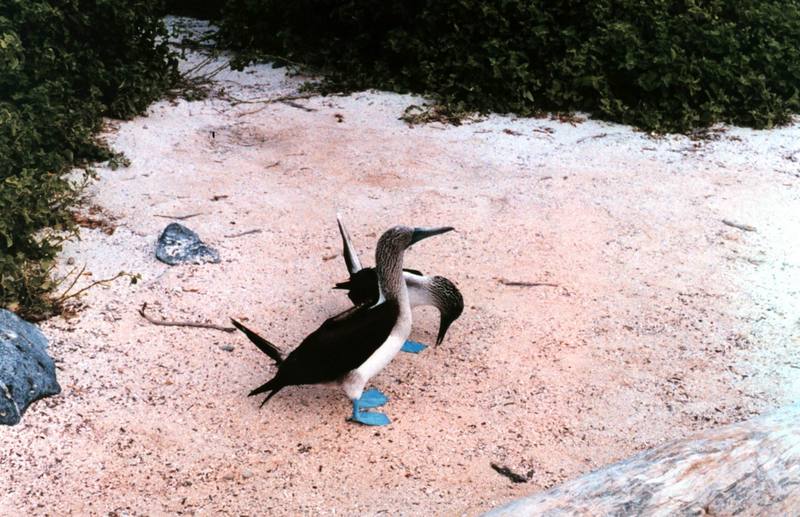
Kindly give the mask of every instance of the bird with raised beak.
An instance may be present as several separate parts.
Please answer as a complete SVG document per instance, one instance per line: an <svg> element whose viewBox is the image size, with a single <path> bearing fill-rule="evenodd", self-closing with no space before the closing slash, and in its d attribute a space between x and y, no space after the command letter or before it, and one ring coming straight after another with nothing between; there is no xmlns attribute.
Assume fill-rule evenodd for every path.
<svg viewBox="0 0 800 517"><path fill-rule="evenodd" d="M409 294L409 300L412 308L426 305L435 307L440 313L440 322L436 342L437 347L443 341L449 327L463 312L464 305L462 295L454 283L445 277L437 275L433 276L425 275L418 270L403 268L403 275ZM337 283L334 288L347 290L347 295L354 305L373 304L380 298L380 294L376 269L371 267L363 267L351 238L339 214L337 214L337 221L343 244L343 255L350 277L348 281ZM424 344L415 341L407 340L400 351L418 353L427 348Z"/></svg>

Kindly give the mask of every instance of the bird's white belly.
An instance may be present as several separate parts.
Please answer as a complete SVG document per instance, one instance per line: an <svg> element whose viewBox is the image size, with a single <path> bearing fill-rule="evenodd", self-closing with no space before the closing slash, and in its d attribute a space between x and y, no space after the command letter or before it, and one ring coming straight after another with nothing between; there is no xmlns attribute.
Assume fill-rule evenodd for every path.
<svg viewBox="0 0 800 517"><path fill-rule="evenodd" d="M408 336L393 335L387 339L381 347L377 350L356 370L364 379L365 384L372 377L378 373L390 363L393 358L398 354Z"/></svg>
<svg viewBox="0 0 800 517"><path fill-rule="evenodd" d="M370 379L388 365L394 357L398 354L410 333L411 327L411 316L403 311L388 338L361 366L347 374L342 381L342 385L349 398L354 399L360 398L364 388Z"/></svg>

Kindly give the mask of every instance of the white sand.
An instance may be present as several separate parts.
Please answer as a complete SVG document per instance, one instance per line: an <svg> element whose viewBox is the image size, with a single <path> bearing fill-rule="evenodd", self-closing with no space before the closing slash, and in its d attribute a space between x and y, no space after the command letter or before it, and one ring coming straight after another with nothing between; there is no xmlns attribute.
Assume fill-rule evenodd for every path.
<svg viewBox="0 0 800 517"><path fill-rule="evenodd" d="M217 95L203 102L160 102L134 121L111 124L108 140L133 161L128 169L102 169L89 197L117 226L113 236L89 228L62 253L92 273L85 283L125 270L143 275L137 286L123 281L88 292L75 319L53 318L43 325L58 363L62 395L35 404L17 427L0 429L0 513L153 515L179 513L242 515L473 514L697 430L740 420L800 398L800 124L772 131L729 128L717 141L695 142L685 137L651 138L628 127L591 120L578 124L494 115L459 127L409 127L397 118L416 97L366 91L349 96L297 101L313 113L284 104L231 104ZM462 289L467 307L442 346L417 356L402 354L372 382L389 395L390 427L375 429L346 423L350 405L341 392L327 387L287 388L262 409L246 392L270 378L275 367L242 336L210 330L156 327L139 318L137 308L147 301L154 316L225 323L228 316L242 317L288 351L327 317L348 306L346 296L329 288L346 277L335 220L340 209L366 262L371 263L376 237L391 224L454 225L459 232L422 242L407 254L406 265L449 277ZM221 265L167 267L154 258L154 241L169 220L155 216L199 214L183 222L221 252ZM215 86L238 98L267 98L295 91L301 81L266 65L218 75ZM413 338L431 344L439 321L434 309L416 310ZM492 461L532 475L530 483L515 485L489 468ZM508 287L496 279L557 283L559 287ZM724 226L722 218L756 227L755 233ZM255 228L262 233L225 238Z"/></svg>

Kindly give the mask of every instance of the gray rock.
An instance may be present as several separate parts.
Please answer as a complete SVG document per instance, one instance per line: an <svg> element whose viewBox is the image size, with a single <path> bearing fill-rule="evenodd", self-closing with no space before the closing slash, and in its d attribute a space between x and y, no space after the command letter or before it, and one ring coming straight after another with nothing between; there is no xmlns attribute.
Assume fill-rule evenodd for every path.
<svg viewBox="0 0 800 517"><path fill-rule="evenodd" d="M170 265L185 263L199 264L206 263L220 263L219 253L202 242L197 234L179 223L170 223L159 237L156 249L156 255L158 259Z"/></svg>
<svg viewBox="0 0 800 517"><path fill-rule="evenodd" d="M47 340L38 328L6 310L0 308L0 425L16 425L30 404L42 398L60 393L61 389L56 379L55 366L53 360L46 354Z"/></svg>
<svg viewBox="0 0 800 517"><path fill-rule="evenodd" d="M675 441L647 450L613 465L604 467L545 491L514 501L487 513L482 517L603 515L680 515L684 516L717 515L797 515L800 507L800 492L797 481L800 476L800 403L742 422L703 431L688 438Z"/></svg>

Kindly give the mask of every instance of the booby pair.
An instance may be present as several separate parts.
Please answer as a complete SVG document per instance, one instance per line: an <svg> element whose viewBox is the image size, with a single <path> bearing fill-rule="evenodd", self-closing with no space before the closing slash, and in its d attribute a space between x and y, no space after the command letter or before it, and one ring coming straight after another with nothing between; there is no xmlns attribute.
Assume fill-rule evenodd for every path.
<svg viewBox="0 0 800 517"><path fill-rule="evenodd" d="M276 346L232 319L233 324L238 328L266 354L276 362L279 369L272 379L250 392L250 396L268 393L261 406L286 386L338 382L353 403L352 420L367 425L385 425L389 423L388 417L381 413L362 410L381 406L389 400L377 389L363 390L370 379L387 365L401 349L411 331L411 308L408 289L403 278L403 259L406 248L423 239L451 231L452 227L430 228L414 228L395 226L381 235L376 248L376 273L379 285L380 299L373 305L364 304L350 309L327 320L285 358Z"/></svg>
<svg viewBox="0 0 800 517"><path fill-rule="evenodd" d="M447 278L440 276L427 276L419 271L411 269L403 269L403 275L409 294L410 307L428 305L436 307L440 314L440 322L436 345L441 344L449 327L461 314L464 307L462 295L456 286ZM337 221L343 244L343 255L350 277L348 281L335 284L335 289L348 289L347 295L354 305L375 304L380 298L377 274L375 268L363 268L349 234L342 221L341 216L337 213ZM405 341L402 351L413 353L418 353L425 349L425 345L412 341Z"/></svg>

